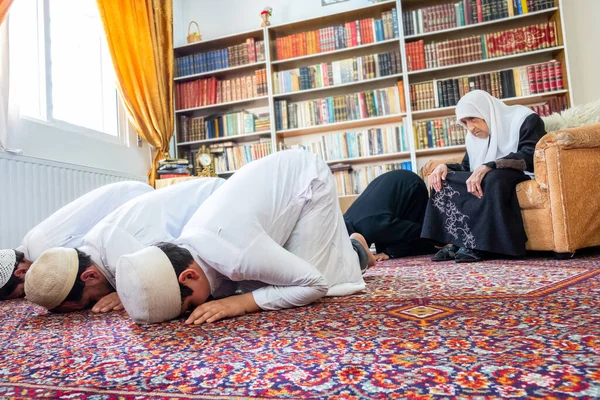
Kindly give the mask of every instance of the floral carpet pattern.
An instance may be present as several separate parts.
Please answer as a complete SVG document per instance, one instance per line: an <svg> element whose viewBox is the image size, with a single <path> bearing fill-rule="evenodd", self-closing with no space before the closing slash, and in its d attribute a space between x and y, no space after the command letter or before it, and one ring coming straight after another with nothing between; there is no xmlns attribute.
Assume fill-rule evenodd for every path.
<svg viewBox="0 0 600 400"><path fill-rule="evenodd" d="M381 262L364 275L368 285L366 293L342 298L328 298L303 308L260 313L198 327L185 327L181 320L162 325L136 326L123 313L97 315L87 312L55 316L23 301L0 302L0 398L136 399L313 398L352 399L541 398L591 399L600 397L600 256L598 252L563 261L545 258L487 261L474 264L432 263L425 256Z"/></svg>

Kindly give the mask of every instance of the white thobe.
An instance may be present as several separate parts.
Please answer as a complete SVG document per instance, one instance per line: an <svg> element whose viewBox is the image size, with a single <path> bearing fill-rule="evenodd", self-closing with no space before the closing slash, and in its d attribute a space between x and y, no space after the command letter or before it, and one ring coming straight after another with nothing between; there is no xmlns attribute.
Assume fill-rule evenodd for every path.
<svg viewBox="0 0 600 400"><path fill-rule="evenodd" d="M96 189L82 196L61 208L33 228L26 234L17 250L23 252L27 260L36 261L43 252L54 247L76 248L82 245L84 236L99 222L110 213L130 200L149 192L153 192L153 188L146 183L131 181L108 184Z"/></svg>
<svg viewBox="0 0 600 400"><path fill-rule="evenodd" d="M182 229L199 207L225 180L218 178L199 178L170 186L136 198L126 203L100 221L83 239L83 246L78 249L89 255L112 286L116 287L115 277L117 261L121 256L133 253L157 242L173 242L180 234Z"/></svg>
<svg viewBox="0 0 600 400"><path fill-rule="evenodd" d="M332 174L328 166L314 154L305 151L295 150L280 152L249 164L237 172L210 198L198 210L183 230L176 244L188 249L207 276L214 298L229 296L238 288L248 292L250 288L257 305L265 311L306 305L323 296L339 296L353 294L365 288L357 255L350 242L339 205Z"/></svg>

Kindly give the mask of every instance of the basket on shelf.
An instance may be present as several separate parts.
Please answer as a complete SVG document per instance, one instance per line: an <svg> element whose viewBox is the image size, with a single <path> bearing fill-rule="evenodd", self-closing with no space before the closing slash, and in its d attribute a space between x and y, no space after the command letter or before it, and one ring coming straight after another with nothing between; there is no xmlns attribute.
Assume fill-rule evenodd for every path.
<svg viewBox="0 0 600 400"><path fill-rule="evenodd" d="M195 21L191 21L188 27L187 43L191 43L198 42L202 40L202 36L199 32L199 26ZM198 32L190 33L190 31L192 24L195 24Z"/></svg>

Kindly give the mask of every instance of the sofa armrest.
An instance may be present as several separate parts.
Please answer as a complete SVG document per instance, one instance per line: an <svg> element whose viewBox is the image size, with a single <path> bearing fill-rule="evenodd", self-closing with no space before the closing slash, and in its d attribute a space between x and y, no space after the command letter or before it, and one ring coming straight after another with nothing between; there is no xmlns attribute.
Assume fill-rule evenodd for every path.
<svg viewBox="0 0 600 400"><path fill-rule="evenodd" d="M589 149L600 148L600 123L580 127L564 129L548 133L542 137L536 146L534 157L534 169L536 180L540 186L544 190L548 188L548 172L546 162L547 157L550 153L554 154L554 150L558 153L562 150Z"/></svg>
<svg viewBox="0 0 600 400"><path fill-rule="evenodd" d="M544 150L550 147L560 147L561 149L592 148L600 147L600 123L573 128L564 129L551 132L542 137L536 146L536 150Z"/></svg>
<svg viewBox="0 0 600 400"><path fill-rule="evenodd" d="M545 135L537 145L534 158L534 167L536 179L542 192L547 191L554 239L554 251L571 253L580 248L600 245L600 219L595 217L600 214L600 198L596 191L597 172L600 168L600 124L595 124L582 127L560 130Z"/></svg>
<svg viewBox="0 0 600 400"><path fill-rule="evenodd" d="M450 158L446 159L436 159L428 161L421 169L421 175L427 184L428 177L438 165L443 164L461 163L462 158Z"/></svg>

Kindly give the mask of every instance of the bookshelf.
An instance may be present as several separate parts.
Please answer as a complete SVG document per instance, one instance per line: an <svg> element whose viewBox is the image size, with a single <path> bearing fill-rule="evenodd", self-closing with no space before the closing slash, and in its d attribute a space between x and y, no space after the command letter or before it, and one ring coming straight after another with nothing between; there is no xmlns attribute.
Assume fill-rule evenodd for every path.
<svg viewBox="0 0 600 400"><path fill-rule="evenodd" d="M456 105L442 106L444 90L452 91L454 82L469 83L459 87L459 97L472 88L493 89L507 105L522 104L544 114L571 104L572 98L569 85L568 51L562 27L562 0L388 0L340 13L268 27L175 48L175 57L192 56L200 52L218 52L231 46L239 46L249 41L264 42L263 59L254 56L232 66L219 64L206 71L195 71L175 78L175 85L202 79L232 80L266 70L261 95L176 110L176 147L179 155L191 156L202 145L248 146L269 141L271 153L286 148L309 148L319 142L326 143L325 136L346 137L347 142L338 142L348 154L360 147L362 156L337 157L327 161L338 180L342 164L364 169L355 173L364 188L365 180L395 162L416 172L430 159L460 157L465 151L464 136L456 135L456 127L450 127ZM263 116L262 130L231 136L181 140L180 117L199 118L242 112ZM402 146L397 147L364 141L373 131L382 132L390 129L403 130ZM561 86L551 87L549 82L559 76L523 75L528 66L533 70L553 60L559 61L562 82ZM432 83L436 107L417 107L414 89ZM427 65L417 65L418 45L426 49ZM539 43L530 41L536 31L548 33ZM542 81L540 90L525 90L531 81ZM219 175L226 177L234 173L234 169ZM530 42L519 39L522 32ZM352 142L362 135L361 143ZM346 191L339 196L350 196ZM546 72L540 67L539 75Z"/></svg>

